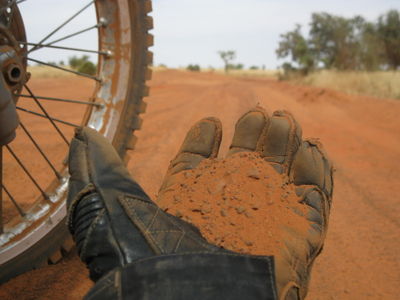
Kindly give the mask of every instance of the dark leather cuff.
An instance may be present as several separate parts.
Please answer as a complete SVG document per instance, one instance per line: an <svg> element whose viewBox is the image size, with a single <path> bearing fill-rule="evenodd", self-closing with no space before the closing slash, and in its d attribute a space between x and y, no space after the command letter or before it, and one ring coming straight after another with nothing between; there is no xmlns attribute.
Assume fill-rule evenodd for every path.
<svg viewBox="0 0 400 300"><path fill-rule="evenodd" d="M277 299L274 274L274 261L272 257L264 257L250 256L221 253L195 253L193 254L181 254L157 256L137 261L122 268L117 268L110 272L97 282L95 286L90 290L85 299L94 299L98 300L113 299L188 299L192 300L203 299L245 299L249 300L256 299Z"/></svg>

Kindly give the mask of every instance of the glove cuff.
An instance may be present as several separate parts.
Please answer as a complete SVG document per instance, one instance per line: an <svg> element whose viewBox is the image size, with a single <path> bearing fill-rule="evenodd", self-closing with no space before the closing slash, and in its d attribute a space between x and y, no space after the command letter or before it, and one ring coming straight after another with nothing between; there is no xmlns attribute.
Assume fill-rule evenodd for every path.
<svg viewBox="0 0 400 300"><path fill-rule="evenodd" d="M200 299L277 299L274 275L274 261L272 257L260 257L221 253L195 253L189 254L163 255L137 261L125 267L114 269L98 282L87 295L85 299L189 299L193 300Z"/></svg>

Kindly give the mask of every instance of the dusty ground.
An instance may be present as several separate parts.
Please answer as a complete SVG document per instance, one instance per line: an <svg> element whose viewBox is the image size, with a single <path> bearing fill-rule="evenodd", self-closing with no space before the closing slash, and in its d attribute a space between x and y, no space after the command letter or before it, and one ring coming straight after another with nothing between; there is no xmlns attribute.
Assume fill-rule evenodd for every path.
<svg viewBox="0 0 400 300"><path fill-rule="evenodd" d="M400 101L351 96L328 90L297 86L266 79L242 79L210 74L201 74L172 71L156 72L151 84L152 90L143 128L140 132L137 147L131 158L129 168L134 177L141 183L151 196L155 196L170 159L174 156L187 130L195 121L207 116L218 116L223 123L224 135L222 149L226 149L233 133L233 126L238 117L258 103L269 110L284 109L290 110L302 125L304 137L320 137L337 169L333 207L325 249L315 265L308 299L398 299L400 273L399 242L400 188L400 164L398 158L400 154ZM73 254L63 263L23 275L0 287L0 299L79 299L92 284L86 279L87 271ZM36 85L36 90L44 92L49 85L49 81ZM66 93L80 93L78 83L74 81L74 90L65 90Z"/></svg>

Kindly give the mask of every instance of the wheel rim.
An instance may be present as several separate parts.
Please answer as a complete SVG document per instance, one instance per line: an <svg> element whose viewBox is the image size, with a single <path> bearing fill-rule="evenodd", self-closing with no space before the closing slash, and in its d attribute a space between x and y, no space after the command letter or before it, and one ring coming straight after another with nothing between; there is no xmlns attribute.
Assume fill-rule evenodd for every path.
<svg viewBox="0 0 400 300"><path fill-rule="evenodd" d="M86 101L81 101L75 105L86 104L87 108L82 117L81 124L74 124L68 121L54 118L45 109L39 109L41 116L34 115L39 118L46 117L52 119L48 126L59 127L59 137L67 146L68 142L68 136L62 137L63 130L59 124L66 125L86 125L99 131L112 141L118 130L118 126L124 107L124 102L127 97L131 67L132 54L129 50L132 46L132 35L128 32L131 28L129 17L125 12L129 10L129 0L111 1L99 0L90 2L85 9L96 9L97 17L97 23L93 28L98 30L98 67L96 76L85 76L95 82L93 96ZM15 258L37 242L65 218L66 212L65 200L68 183L68 173L65 164L60 164L51 168L53 173L51 177L55 178L50 184L43 187L38 181L35 185L40 195L36 197L29 209L18 207L18 197L13 196L12 192L5 185L4 194L15 207L19 214L3 225L3 232L0 236L0 265ZM20 88L15 90L17 103L23 103L22 97L30 99L39 105L53 97L39 96L28 86L32 79L26 84L24 92ZM47 42L48 46L57 47L58 43L52 43L47 40L36 43L29 43L23 38L21 26L22 20L18 24L19 31L18 40L24 53L31 53L38 50ZM14 159L14 165L23 169L24 160L15 153L15 149L18 145L17 140L8 146L9 159ZM2 4L10 7L14 19L18 17L19 13L16 3L21 1L6 1ZM18 134L30 135L29 126L24 126L22 122ZM18 106L20 113L32 114L33 112L22 105ZM28 57L27 60L33 62L39 61ZM62 151L66 154L65 147ZM18 161L18 157L21 161L22 165ZM13 35L18 36L14 31Z"/></svg>

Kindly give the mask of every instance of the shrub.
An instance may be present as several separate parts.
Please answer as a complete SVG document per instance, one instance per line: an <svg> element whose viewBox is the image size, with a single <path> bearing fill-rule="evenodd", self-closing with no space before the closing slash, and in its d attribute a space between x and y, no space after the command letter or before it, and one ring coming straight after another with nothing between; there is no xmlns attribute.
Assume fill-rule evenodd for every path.
<svg viewBox="0 0 400 300"><path fill-rule="evenodd" d="M96 74L97 68L95 64L90 61L87 61L80 65L77 71L81 73L82 73L90 75L94 75Z"/></svg>
<svg viewBox="0 0 400 300"><path fill-rule="evenodd" d="M199 72L201 70L200 66L196 64L196 65L189 64L187 67L187 70L194 72Z"/></svg>

